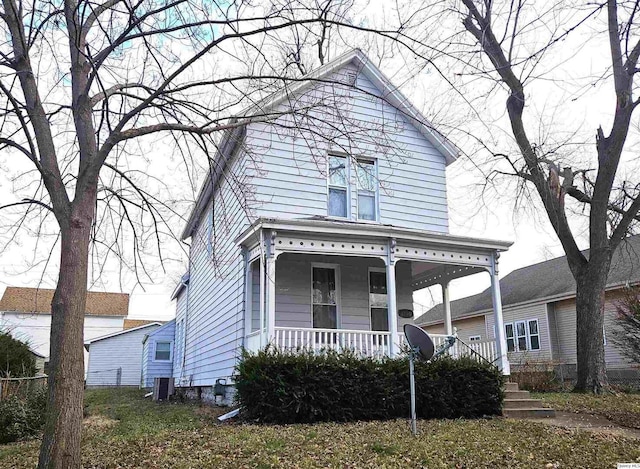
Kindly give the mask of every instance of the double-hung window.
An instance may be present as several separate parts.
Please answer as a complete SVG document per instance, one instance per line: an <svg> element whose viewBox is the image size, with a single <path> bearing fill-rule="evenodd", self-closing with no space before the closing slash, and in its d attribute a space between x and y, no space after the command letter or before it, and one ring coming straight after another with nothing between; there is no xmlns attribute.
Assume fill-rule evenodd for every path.
<svg viewBox="0 0 640 469"><path fill-rule="evenodd" d="M529 350L533 351L540 350L540 341L539 324L537 319L530 319L532 320L521 321L517 321L513 323L505 323L505 334L508 352L521 352Z"/></svg>
<svg viewBox="0 0 640 469"><path fill-rule="evenodd" d="M370 270L369 275L369 298L371 321L371 331L389 331L388 316L388 304L386 280L386 272Z"/></svg>
<svg viewBox="0 0 640 469"><path fill-rule="evenodd" d="M167 361L171 360L171 342L165 341L167 342L162 342L158 341L160 342L156 342L155 349L155 361Z"/></svg>
<svg viewBox="0 0 640 469"><path fill-rule="evenodd" d="M313 328L330 329L336 329L338 320L337 301L338 297L336 279L336 269L331 267L327 268L314 266L312 269L312 302Z"/></svg>
<svg viewBox="0 0 640 469"><path fill-rule="evenodd" d="M348 218L349 199L348 194L348 183L349 179L348 174L347 158L341 156L329 155L328 182L329 187L328 214L335 217Z"/></svg>
<svg viewBox="0 0 640 469"><path fill-rule="evenodd" d="M357 194L358 220L371 220L373 221L377 219L377 205L376 201L377 187L376 166L374 160L357 159L356 172Z"/></svg>

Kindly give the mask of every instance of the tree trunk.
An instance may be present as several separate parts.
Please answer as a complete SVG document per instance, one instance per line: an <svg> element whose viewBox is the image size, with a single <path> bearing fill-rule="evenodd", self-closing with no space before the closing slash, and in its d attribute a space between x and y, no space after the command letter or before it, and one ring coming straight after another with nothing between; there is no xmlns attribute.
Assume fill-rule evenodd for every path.
<svg viewBox="0 0 640 469"><path fill-rule="evenodd" d="M47 415L38 468L43 469L76 469L81 467L81 454L80 450L83 409L84 377L83 331L87 292L88 250L95 198L89 195L86 200L82 200L79 207L74 207L69 223L61 227L61 260L59 278L51 306L52 310L50 368L48 387Z"/></svg>
<svg viewBox="0 0 640 469"><path fill-rule="evenodd" d="M577 380L574 391L581 392L592 392L596 394L608 393L609 387L606 371L604 348L604 334L603 330L604 316L605 288L611 259L596 259L592 256L588 264L577 277L576 286Z"/></svg>

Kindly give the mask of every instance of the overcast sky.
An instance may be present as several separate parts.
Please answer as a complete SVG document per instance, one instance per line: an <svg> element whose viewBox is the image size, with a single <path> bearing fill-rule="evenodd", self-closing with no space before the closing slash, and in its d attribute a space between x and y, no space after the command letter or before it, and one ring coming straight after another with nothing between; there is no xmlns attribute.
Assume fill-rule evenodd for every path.
<svg viewBox="0 0 640 469"><path fill-rule="evenodd" d="M548 67L539 74L544 77L528 88L527 116L542 134L556 128L561 135L577 135L591 146L588 153L593 154L595 130L601 123L606 130L614 105L610 84L589 80L607 65L607 48L605 42L593 43L591 29L575 34L554 51ZM552 231L544 213L539 214L522 207L514 211L513 185L501 182L480 201L478 186L483 180L482 172L475 167L478 162L465 155L447 169L450 228L452 234L514 241L514 246L500 258L500 277L518 268L563 254L560 244ZM120 280L121 270L110 264L95 281L91 288L98 290L122 290L131 294L130 317L168 319L174 315L174 306L168 298L186 266L186 255L173 245L167 252L166 272L154 270L156 285L135 286L135 278L126 273ZM21 233L11 247L0 254L0 294L7 285L54 287L56 279L56 269L49 268L43 276L44 263L40 261L33 267L34 250L43 250L28 233ZM431 70L427 69L402 90L419 106L424 107L428 115L437 115L440 108L459 98L440 87L441 79ZM492 105L485 105L481 113L492 122L491 134L494 141L509 140L510 131L504 113L504 96L498 93ZM477 275L453 282L451 293L453 299L474 294L489 286L488 274ZM16 199L10 177L14 173L11 160L0 158L0 203ZM177 169L177 164L170 159L165 172L168 188L182 193L187 182ZM429 306L440 299L437 287L433 292L418 292L415 296L416 303ZM580 247L587 247L585 234L580 216L576 215L573 222ZM382 70L397 83L403 67L388 61ZM620 172L633 171L636 167L633 162L624 162ZM479 123L473 130L478 131L484 124ZM418 307L416 315L422 313Z"/></svg>

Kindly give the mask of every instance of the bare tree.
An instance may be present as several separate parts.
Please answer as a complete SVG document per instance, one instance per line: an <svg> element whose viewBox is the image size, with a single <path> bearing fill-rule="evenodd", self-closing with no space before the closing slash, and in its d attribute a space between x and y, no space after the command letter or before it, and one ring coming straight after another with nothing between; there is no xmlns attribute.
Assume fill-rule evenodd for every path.
<svg viewBox="0 0 640 469"><path fill-rule="evenodd" d="M30 190L30 195L0 208L7 210L25 209L15 223L16 230L32 223L38 238L46 223L53 223L54 244L59 243L60 257L57 285L52 304L52 318L48 410L38 466L44 468L79 468L83 386L83 328L90 259L112 256L127 262L135 274L144 269L142 254L151 247L162 257L162 239L174 237L171 217L181 217L180 210L157 194L172 188L144 171L158 163L153 141L170 142L191 175L200 167L193 162L198 154L205 155L209 172L222 170L216 156L221 133L238 133L247 122L272 122L284 132L295 132L308 139L331 139L343 145L360 134L343 110L344 102L293 102L287 116L256 104L274 90L308 80L308 72L350 44L340 30L355 31L358 38L369 33L394 42L406 36L407 25L398 12L384 29L349 18L350 1L323 1L279 0L264 7L241 1L217 2L190 0L107 0L100 4L90 0L66 0L58 2L2 0L0 27L4 38L0 44L0 149L22 157L32 166L20 171L24 190ZM251 195L242 178L232 174L234 193L248 210ZM355 86L333 81L325 86ZM379 141L379 146L389 148L395 143ZM215 219L226 218L222 206ZM259 171L259 154L254 164Z"/></svg>
<svg viewBox="0 0 640 469"><path fill-rule="evenodd" d="M506 110L517 152L492 150L493 156L507 163L505 174L516 177L526 185L533 187L566 254L570 269L576 281L577 323L577 377L576 390L600 393L608 390L603 343L604 293L613 253L637 221L640 208L640 181L621 180L616 177L632 126L632 118L640 100L634 96L640 49L637 20L640 5L636 2L609 0L605 3L583 5L548 2L496 2L489 0L462 0L462 9L455 12L466 31L454 45L456 58L467 67L465 72L476 79L488 79L492 91L507 92ZM527 115L527 103L531 96L532 83L545 73L539 71L543 62L556 52L566 38L588 24L595 30L601 26L605 28L611 62L600 77L592 78L591 84L609 80L615 91L615 111L609 132L600 127L596 130L595 147L596 158L591 158L584 144L576 152L580 154L568 163L569 143L555 145L535 139L539 127L544 124ZM570 223L573 210L584 210L588 213L589 250L587 256L580 250ZM546 43L538 45L538 37L545 37Z"/></svg>

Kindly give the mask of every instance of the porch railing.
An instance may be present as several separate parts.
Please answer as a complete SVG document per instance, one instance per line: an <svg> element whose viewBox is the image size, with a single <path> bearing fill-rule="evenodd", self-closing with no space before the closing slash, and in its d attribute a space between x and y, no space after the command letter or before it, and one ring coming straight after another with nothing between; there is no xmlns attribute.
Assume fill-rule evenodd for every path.
<svg viewBox="0 0 640 469"><path fill-rule="evenodd" d="M269 343L281 350L288 351L310 350L317 351L329 349L340 351L349 350L361 356L380 358L389 355L389 343L391 336L390 332L360 330L276 327ZM497 357L495 343L493 339L465 344L458 342L447 352L453 357L469 356L478 360L495 361ZM246 337L245 346L248 351L256 351L260 349L260 331L254 331ZM443 344L448 336L441 334L430 334L436 348ZM404 334L398 332L394 338L401 351L407 346Z"/></svg>

